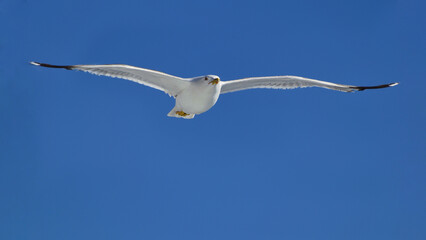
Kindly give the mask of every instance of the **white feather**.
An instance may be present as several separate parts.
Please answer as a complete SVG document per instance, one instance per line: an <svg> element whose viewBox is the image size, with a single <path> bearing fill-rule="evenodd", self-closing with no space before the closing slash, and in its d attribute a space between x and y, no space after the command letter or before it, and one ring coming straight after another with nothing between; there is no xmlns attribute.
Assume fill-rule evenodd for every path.
<svg viewBox="0 0 426 240"><path fill-rule="evenodd" d="M179 92L186 88L190 84L188 80L156 71L132 66L119 64L112 64L110 65L73 65L70 69L77 70L87 72L97 75L101 75L116 78L120 78L136 82L159 90L163 91L172 96L176 96Z"/></svg>
<svg viewBox="0 0 426 240"><path fill-rule="evenodd" d="M309 87L320 87L340 91L347 92L351 92L359 90L364 90L360 87L349 85L345 85L322 81L306 78L295 76L273 76L271 77L255 77L229 81L223 81L222 86L221 93L226 93L249 89L258 88L286 89L302 88ZM394 86L398 83L387 85L390 86Z"/></svg>

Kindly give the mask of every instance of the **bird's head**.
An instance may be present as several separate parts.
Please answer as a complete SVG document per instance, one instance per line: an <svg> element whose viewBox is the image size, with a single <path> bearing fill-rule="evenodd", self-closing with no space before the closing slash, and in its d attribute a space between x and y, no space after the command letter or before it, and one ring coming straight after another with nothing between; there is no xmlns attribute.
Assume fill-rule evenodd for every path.
<svg viewBox="0 0 426 240"><path fill-rule="evenodd" d="M200 81L207 83L207 84L216 85L220 82L220 78L218 76L214 75L208 75L200 77Z"/></svg>

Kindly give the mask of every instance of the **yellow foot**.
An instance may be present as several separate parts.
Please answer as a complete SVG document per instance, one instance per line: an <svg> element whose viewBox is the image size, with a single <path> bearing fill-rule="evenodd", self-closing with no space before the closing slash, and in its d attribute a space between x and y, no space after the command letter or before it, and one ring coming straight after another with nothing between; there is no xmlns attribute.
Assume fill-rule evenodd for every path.
<svg viewBox="0 0 426 240"><path fill-rule="evenodd" d="M176 111L176 114L183 117L190 115L182 111Z"/></svg>

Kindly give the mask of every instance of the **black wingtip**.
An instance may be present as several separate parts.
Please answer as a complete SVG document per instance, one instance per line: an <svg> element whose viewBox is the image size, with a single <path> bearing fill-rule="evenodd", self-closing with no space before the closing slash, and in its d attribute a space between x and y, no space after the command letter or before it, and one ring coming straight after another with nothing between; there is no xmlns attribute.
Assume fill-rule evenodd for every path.
<svg viewBox="0 0 426 240"><path fill-rule="evenodd" d="M358 91L362 91L368 89L379 89L384 88L391 87L395 86L399 84L397 81L396 83L384 84L385 85L369 86L358 86L350 87L353 89Z"/></svg>
<svg viewBox="0 0 426 240"><path fill-rule="evenodd" d="M38 66L53 68L61 68L69 70L72 70L73 68L73 66L71 65L63 65L65 66L58 65L54 65L43 63L35 62L31 61L30 64Z"/></svg>

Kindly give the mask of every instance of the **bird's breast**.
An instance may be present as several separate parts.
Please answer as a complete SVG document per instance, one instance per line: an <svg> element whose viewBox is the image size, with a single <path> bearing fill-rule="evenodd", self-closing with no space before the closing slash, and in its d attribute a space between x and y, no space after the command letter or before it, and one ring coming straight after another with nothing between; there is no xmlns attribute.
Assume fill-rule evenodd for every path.
<svg viewBox="0 0 426 240"><path fill-rule="evenodd" d="M218 99L220 92L220 84L214 85L198 85L194 84L183 91L177 96L176 101L178 106L182 107L183 111L187 113L199 114L204 112L208 110L213 106L214 106Z"/></svg>

